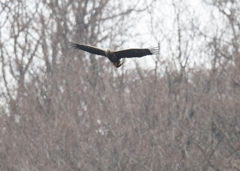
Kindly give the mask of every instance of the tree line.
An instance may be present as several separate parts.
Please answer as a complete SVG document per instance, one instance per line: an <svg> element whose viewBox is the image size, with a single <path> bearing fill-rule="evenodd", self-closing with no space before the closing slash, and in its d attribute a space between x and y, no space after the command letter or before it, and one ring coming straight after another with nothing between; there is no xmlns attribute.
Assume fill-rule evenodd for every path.
<svg viewBox="0 0 240 171"><path fill-rule="evenodd" d="M124 3L120 1L105 0L101 1L93 0L66 1L36 0L30 4L26 1L0 2L0 16L1 20L0 45L1 62L0 67L0 118L0 170L187 170L239 170L240 160L240 55L239 51L240 23L239 19L240 5L238 1L206 0L201 1L202 7L206 9L208 18L203 21L200 15L194 11L187 2L178 0L162 2L154 1L150 3L134 2ZM129 40L140 36L132 32L142 16L149 16L149 33L161 49L161 54L150 59L154 62L151 68L142 67L138 62L143 59L133 60L131 67L123 66L117 70L104 58L71 49L68 43L70 41L115 49L119 49L125 46ZM171 16L167 16L162 9L166 7L171 11ZM138 41L139 46L145 43Z"/></svg>

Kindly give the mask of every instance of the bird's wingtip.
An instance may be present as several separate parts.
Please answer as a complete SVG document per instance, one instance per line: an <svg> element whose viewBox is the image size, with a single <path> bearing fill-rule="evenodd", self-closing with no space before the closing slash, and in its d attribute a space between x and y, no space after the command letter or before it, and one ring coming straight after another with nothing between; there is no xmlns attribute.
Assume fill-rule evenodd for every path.
<svg viewBox="0 0 240 171"><path fill-rule="evenodd" d="M160 48L158 47L150 47L149 49L152 54L155 55L159 55L160 53Z"/></svg>
<svg viewBox="0 0 240 171"><path fill-rule="evenodd" d="M76 43L72 42L68 42L69 46L75 49L77 49L78 45Z"/></svg>

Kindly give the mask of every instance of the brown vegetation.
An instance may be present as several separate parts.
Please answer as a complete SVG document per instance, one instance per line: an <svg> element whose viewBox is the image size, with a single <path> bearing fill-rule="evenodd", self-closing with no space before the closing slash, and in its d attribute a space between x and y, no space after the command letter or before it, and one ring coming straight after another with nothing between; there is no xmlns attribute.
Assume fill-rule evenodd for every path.
<svg viewBox="0 0 240 171"><path fill-rule="evenodd" d="M162 47L166 43L168 52L156 57L156 64L153 70L139 67L137 63L134 69L126 69L122 68L118 71L102 57L89 56L85 53L72 50L68 46L68 40L75 40L84 44L99 45L104 45L108 44L116 49L124 44L130 34L128 30L133 27L134 23L129 21L136 20L137 15L158 7L155 1L149 6L141 7L135 4L125 5L110 0L46 1L34 1L32 5L25 1L0 2L0 16L1 20L0 45L1 68L0 79L0 170L135 170L240 170L240 51L239 41L240 35L239 2L212 1L203 3L216 13L221 20L223 26L219 29L216 22L211 23L217 30L206 28L201 28L194 15L188 15L192 10L184 10L181 3L170 3L175 12L173 34L161 28L161 23L154 23L155 19L162 20L153 16L152 25L164 39L159 40ZM194 54L198 54L199 59L195 61ZM181 16L190 16L185 21ZM206 65L201 65L201 60Z"/></svg>

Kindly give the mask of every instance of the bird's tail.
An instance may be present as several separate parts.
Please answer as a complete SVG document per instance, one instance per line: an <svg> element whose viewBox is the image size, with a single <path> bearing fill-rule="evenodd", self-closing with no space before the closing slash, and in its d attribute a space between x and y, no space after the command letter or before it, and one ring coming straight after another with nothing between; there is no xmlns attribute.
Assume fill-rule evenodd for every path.
<svg viewBox="0 0 240 171"><path fill-rule="evenodd" d="M112 62L115 67L118 68L125 62L118 60L120 61L115 63L113 62Z"/></svg>
<svg viewBox="0 0 240 171"><path fill-rule="evenodd" d="M160 47L150 47L149 49L152 54L155 55L159 55L160 53Z"/></svg>

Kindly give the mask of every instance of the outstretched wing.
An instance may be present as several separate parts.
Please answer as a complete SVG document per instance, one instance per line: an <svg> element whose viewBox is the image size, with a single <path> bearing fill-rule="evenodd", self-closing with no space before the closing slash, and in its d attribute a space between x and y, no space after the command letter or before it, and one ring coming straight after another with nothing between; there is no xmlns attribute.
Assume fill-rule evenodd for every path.
<svg viewBox="0 0 240 171"><path fill-rule="evenodd" d="M87 45L83 45L75 43L70 42L70 46L74 48L74 49L78 49L89 52L90 53L99 55L104 56L106 56L105 51L102 49L97 48L92 46Z"/></svg>
<svg viewBox="0 0 240 171"><path fill-rule="evenodd" d="M127 49L118 51L114 51L115 56L118 58L127 58L142 57L148 55L153 55L159 53L159 49L157 47L155 48L138 49Z"/></svg>

